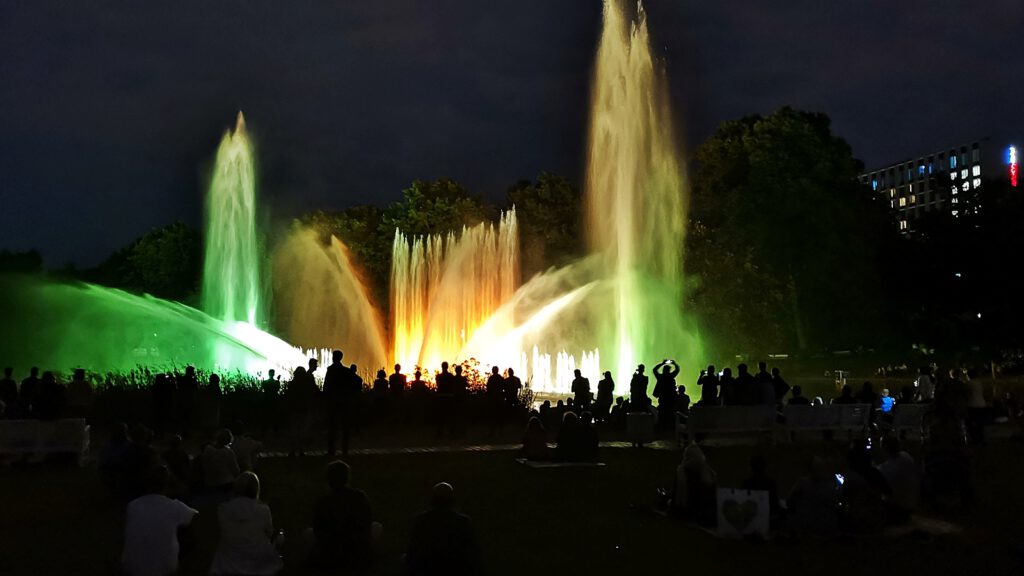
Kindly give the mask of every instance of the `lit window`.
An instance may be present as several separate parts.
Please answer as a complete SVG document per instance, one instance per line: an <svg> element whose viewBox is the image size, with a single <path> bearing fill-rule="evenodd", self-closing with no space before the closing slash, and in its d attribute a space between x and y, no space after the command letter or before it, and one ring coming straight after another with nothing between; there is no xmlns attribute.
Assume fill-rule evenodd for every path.
<svg viewBox="0 0 1024 576"><path fill-rule="evenodd" d="M895 208L895 201L890 200L890 208L893 209Z"/></svg>
<svg viewBox="0 0 1024 576"><path fill-rule="evenodd" d="M916 203L916 195L911 195L909 198L909 203L912 204Z"/></svg>
<svg viewBox="0 0 1024 576"><path fill-rule="evenodd" d="M967 169L963 169L960 174L961 178L965 179L968 178L968 173L969 173Z"/></svg>
<svg viewBox="0 0 1024 576"><path fill-rule="evenodd" d="M905 207L906 205L906 199L905 197L901 197L899 200L899 203L900 207Z"/></svg>
<svg viewBox="0 0 1024 576"><path fill-rule="evenodd" d="M964 181L962 184L961 189L966 192L970 190L971 189L970 182Z"/></svg>
<svg viewBox="0 0 1024 576"><path fill-rule="evenodd" d="M895 196L895 189L890 189L890 198L894 198Z"/></svg>
<svg viewBox="0 0 1024 576"><path fill-rule="evenodd" d="M925 167L922 163L918 168L919 175L922 175L922 177L925 173Z"/></svg>
<svg viewBox="0 0 1024 576"><path fill-rule="evenodd" d="M900 230L905 230L909 227L906 220L902 220L899 222L899 226Z"/></svg>
<svg viewBox="0 0 1024 576"><path fill-rule="evenodd" d="M877 179L873 180L872 181L872 185L873 191L877 191L878 187L878 183Z"/></svg>
<svg viewBox="0 0 1024 576"><path fill-rule="evenodd" d="M928 173L931 174L932 174L934 170L934 166L933 163L929 162L928 167Z"/></svg>
<svg viewBox="0 0 1024 576"><path fill-rule="evenodd" d="M958 176L959 175L955 172L949 172L950 180L956 180Z"/></svg>
<svg viewBox="0 0 1024 576"><path fill-rule="evenodd" d="M952 195L954 195L955 196L958 192L958 187L956 186L952 186L951 189Z"/></svg>
<svg viewBox="0 0 1024 576"><path fill-rule="evenodd" d="M912 194L913 190L913 184L910 184L909 186L909 190Z"/></svg>
<svg viewBox="0 0 1024 576"><path fill-rule="evenodd" d="M981 179L979 178L974 178L972 182L973 187L976 189L980 187L981 183Z"/></svg>
<svg viewBox="0 0 1024 576"><path fill-rule="evenodd" d="M949 161L950 169L955 169L956 167L956 160L957 160L956 156L950 156Z"/></svg>
<svg viewBox="0 0 1024 576"><path fill-rule="evenodd" d="M958 198L954 197L953 197L951 201L952 204L958 204Z"/></svg>
<svg viewBox="0 0 1024 576"><path fill-rule="evenodd" d="M981 172L981 168L980 165L974 165L972 168L972 176L980 176Z"/></svg>

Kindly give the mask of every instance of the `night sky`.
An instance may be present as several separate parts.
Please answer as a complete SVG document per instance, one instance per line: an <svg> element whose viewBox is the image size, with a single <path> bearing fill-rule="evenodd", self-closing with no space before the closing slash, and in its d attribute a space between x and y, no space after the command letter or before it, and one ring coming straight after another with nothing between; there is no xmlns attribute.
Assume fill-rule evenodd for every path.
<svg viewBox="0 0 1024 576"><path fill-rule="evenodd" d="M452 177L491 200L500 201L508 185L547 170L581 181L591 65L600 27L600 0L440 1L406 0L347 1L271 0L104 1L6 0L0 4L0 249L40 249L48 266L91 265L146 231L178 219L199 224L203 182L220 136L242 109L259 148L264 203L278 223L305 211L394 201L414 178ZM1018 0L861 0L733 1L648 0L647 7L658 54L665 60L681 131L690 144L700 143L722 121L787 105L830 114L835 129L869 167L982 137L1020 138L1022 125L1024 4Z"/></svg>

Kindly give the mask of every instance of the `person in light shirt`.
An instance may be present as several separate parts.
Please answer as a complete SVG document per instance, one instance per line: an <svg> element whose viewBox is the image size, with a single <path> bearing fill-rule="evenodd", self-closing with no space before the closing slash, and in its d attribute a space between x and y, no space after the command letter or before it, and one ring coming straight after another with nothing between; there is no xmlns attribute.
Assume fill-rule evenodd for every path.
<svg viewBox="0 0 1024 576"><path fill-rule="evenodd" d="M189 525L198 512L178 500L169 498L163 494L169 475L167 467L157 466L149 471L146 493L128 503L126 515L124 546L121 559L122 567L126 576L167 576L177 572L179 551L178 530Z"/></svg>
<svg viewBox="0 0 1024 576"><path fill-rule="evenodd" d="M248 470L239 475L234 484L234 498L219 505L217 511L220 534L219 544L209 573L214 576L270 576L279 572L284 565L272 541L274 534L273 523L270 508L259 500L260 484L256 474Z"/></svg>

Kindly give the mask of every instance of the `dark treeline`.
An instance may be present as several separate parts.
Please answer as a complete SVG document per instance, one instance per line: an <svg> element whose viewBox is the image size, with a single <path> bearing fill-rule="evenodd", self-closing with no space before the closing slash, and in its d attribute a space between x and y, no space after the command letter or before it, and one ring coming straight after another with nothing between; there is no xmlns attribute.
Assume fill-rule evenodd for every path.
<svg viewBox="0 0 1024 576"><path fill-rule="evenodd" d="M728 122L695 150L689 183L691 197L685 267L688 279L685 308L696 312L707 349L722 358L741 353L749 357L778 353L807 357L845 350L870 354L875 365L912 360L925 365L933 354L945 361L984 363L1016 358L1024 342L1016 326L1023 320L1014 258L1024 250L1024 239L1013 231L1024 209L1020 195L994 181L985 184L980 215L956 219L937 211L915 224L919 233L911 238L899 236L884 199L857 181L862 166L846 142L832 133L828 116L784 108L768 116L752 116ZM557 174L541 173L535 181L520 181L507 189L503 203L491 203L450 179L413 182L399 201L386 206L360 205L338 212L314 211L298 220L346 242L370 283L378 304L386 310L391 251L395 228L411 235L446 232L497 217L501 210L516 206L520 229L522 278L526 278L584 255L586 242L581 188ZM84 271L63 271L64 275L195 304L202 266L201 233L179 222L151 232L113 254L97 268ZM37 253L0 253L0 270L35 271L42 267Z"/></svg>

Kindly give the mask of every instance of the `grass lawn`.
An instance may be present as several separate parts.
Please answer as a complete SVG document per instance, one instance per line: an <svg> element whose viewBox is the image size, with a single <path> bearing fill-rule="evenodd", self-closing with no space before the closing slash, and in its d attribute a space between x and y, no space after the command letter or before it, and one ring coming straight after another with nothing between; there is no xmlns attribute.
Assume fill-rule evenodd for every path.
<svg viewBox="0 0 1024 576"><path fill-rule="evenodd" d="M961 535L937 537L913 536L895 539L861 537L827 541L753 543L721 540L691 526L632 508L651 504L654 488L667 483L682 453L662 450L604 449L604 468L530 469L514 463L512 452L478 452L352 456L353 485L366 491L385 530L377 573L397 575L411 517L425 507L432 484L443 479L455 485L461 509L475 520L488 574L737 574L922 574L1024 574L1012 546L1024 542L1022 482L1024 451L1017 442L985 446L974 455L974 475L980 503L972 514L952 519L966 527ZM26 574L117 575L123 525L123 506L104 491L93 469L49 465L0 467L0 574L7 576ZM265 501L270 504L277 524L290 538L286 556L307 523L314 500L323 493L323 458L309 457L300 459L272 458L258 463ZM812 450L840 461L842 444L768 447L772 469L784 492L796 478L800 464ZM205 574L215 547L217 529L213 509L200 507L196 548L185 558L184 574ZM752 447L709 447L706 452L723 486L737 486L742 479Z"/></svg>

